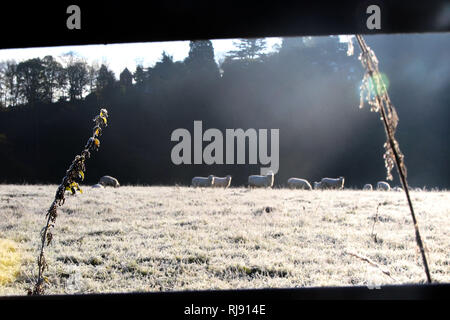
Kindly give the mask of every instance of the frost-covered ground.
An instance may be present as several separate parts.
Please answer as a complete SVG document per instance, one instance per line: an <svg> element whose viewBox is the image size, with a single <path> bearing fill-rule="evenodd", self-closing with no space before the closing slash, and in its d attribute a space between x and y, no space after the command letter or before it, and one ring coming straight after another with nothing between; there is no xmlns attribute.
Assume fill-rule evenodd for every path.
<svg viewBox="0 0 450 320"><path fill-rule="evenodd" d="M95 189L85 186L83 195L67 196L66 203L59 210L52 245L45 251L49 267L46 273L51 283L45 293L80 293L259 288L424 283L425 276L415 241L414 230L404 193L348 190L338 191L308 191L281 189L194 189L188 187L128 186L117 188ZM21 256L21 268L16 280L0 287L0 295L23 295L32 285L37 272L36 260L39 247L39 234L45 222L44 215L53 199L57 186L0 185L0 238L14 241ZM450 282L450 192L413 192L412 197L420 227L428 251L429 263L433 280L440 282ZM378 264L377 268L351 254L363 256ZM390 278L382 270L390 273Z"/></svg>

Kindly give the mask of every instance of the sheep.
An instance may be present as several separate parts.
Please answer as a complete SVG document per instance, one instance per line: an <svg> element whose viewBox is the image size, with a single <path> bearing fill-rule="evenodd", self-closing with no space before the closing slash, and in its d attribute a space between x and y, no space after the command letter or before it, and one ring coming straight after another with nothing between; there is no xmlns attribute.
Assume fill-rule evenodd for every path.
<svg viewBox="0 0 450 320"><path fill-rule="evenodd" d="M292 177L287 180L288 187L292 189L295 188L310 190L312 189L311 185L308 181L304 179L296 178Z"/></svg>
<svg viewBox="0 0 450 320"><path fill-rule="evenodd" d="M401 187L397 186L392 189L393 191L402 192L403 190Z"/></svg>
<svg viewBox="0 0 450 320"><path fill-rule="evenodd" d="M378 183L377 181L377 190L388 191L392 188L390 186L387 182L383 181L379 181Z"/></svg>
<svg viewBox="0 0 450 320"><path fill-rule="evenodd" d="M371 190L373 190L373 186L370 184L366 184L363 186L363 190L373 191Z"/></svg>
<svg viewBox="0 0 450 320"><path fill-rule="evenodd" d="M340 177L335 179L333 178L322 178L320 182L314 182L314 188L317 189L343 189L344 187L345 178L344 177Z"/></svg>
<svg viewBox="0 0 450 320"><path fill-rule="evenodd" d="M267 187L271 188L273 186L274 180L274 176L273 172L269 172L268 174L264 176L260 175L252 175L248 177L248 183L249 187Z"/></svg>
<svg viewBox="0 0 450 320"><path fill-rule="evenodd" d="M213 186L215 182L215 177L212 175L207 176L209 177L196 177L192 178L192 184L190 184L194 187L211 187Z"/></svg>
<svg viewBox="0 0 450 320"><path fill-rule="evenodd" d="M91 187L93 188L98 188L102 189L105 187L101 184L96 184Z"/></svg>
<svg viewBox="0 0 450 320"><path fill-rule="evenodd" d="M115 188L120 187L120 185L117 179L113 177L109 176L104 176L100 178L99 183L100 184L106 187L107 186L111 186Z"/></svg>
<svg viewBox="0 0 450 320"><path fill-rule="evenodd" d="M232 178L230 175L225 176L227 177L218 177L214 176L214 187L222 187L226 188L230 186Z"/></svg>

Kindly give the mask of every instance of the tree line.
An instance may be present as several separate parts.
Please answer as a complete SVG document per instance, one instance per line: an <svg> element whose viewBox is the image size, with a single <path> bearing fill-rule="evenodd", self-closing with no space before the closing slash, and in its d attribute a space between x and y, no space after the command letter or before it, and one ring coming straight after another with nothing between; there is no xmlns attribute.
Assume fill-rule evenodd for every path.
<svg viewBox="0 0 450 320"><path fill-rule="evenodd" d="M113 85L116 81L114 73L105 65L88 64L84 59L78 57L71 52L61 57L63 64L50 55L43 58L33 58L18 63L13 60L4 61L0 63L0 103L5 107L12 107L25 104L32 104L40 102L52 103L59 101L73 101L81 99L89 93L102 90L107 87ZM124 81L132 77L131 73L126 69L120 74Z"/></svg>
<svg viewBox="0 0 450 320"><path fill-rule="evenodd" d="M88 63L84 58L77 56L73 51L65 54L57 59L50 55L40 58L34 58L19 62L9 60L0 62L0 108L13 107L18 105L31 104L42 102L49 103L80 100L92 93L100 94L112 89L118 89L124 91L132 87L134 81L138 88L147 92L152 85L154 77L164 77L164 73L170 69L169 65L173 64L175 68L183 66L202 69L206 68L218 70L214 57L214 51L211 41L191 41L189 55L183 63L174 63L172 57L163 52L161 60L153 67L145 68L141 65L137 66L133 74L126 68L121 72L117 81L114 72L110 70L106 64ZM229 51L228 58L253 59L261 56L266 47L265 39L243 39L236 42L239 50Z"/></svg>

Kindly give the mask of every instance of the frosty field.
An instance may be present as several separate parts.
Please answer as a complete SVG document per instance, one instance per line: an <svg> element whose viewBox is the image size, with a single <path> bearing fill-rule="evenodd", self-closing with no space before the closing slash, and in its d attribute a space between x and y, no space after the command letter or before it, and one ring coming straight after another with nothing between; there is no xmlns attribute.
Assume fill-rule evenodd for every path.
<svg viewBox="0 0 450 320"><path fill-rule="evenodd" d="M46 272L49 282L46 294L225 289L254 288L277 288L315 286L341 286L385 284L425 283L425 278L420 256L415 241L414 230L404 193L350 190L336 191L309 191L282 189L254 189L240 188L218 189L180 187L136 186L124 186L119 188L93 189L88 186L82 186L84 193L66 197L66 202L59 210L52 244L45 250L49 268ZM39 248L39 234L45 222L44 217L57 189L57 185L0 185L0 238L13 241L21 262L14 280L0 284L0 295L23 295L33 286L37 271L36 261ZM450 191L412 191L411 195L427 251L432 279L437 282L450 282ZM365 257L374 262L377 267L353 255Z"/></svg>

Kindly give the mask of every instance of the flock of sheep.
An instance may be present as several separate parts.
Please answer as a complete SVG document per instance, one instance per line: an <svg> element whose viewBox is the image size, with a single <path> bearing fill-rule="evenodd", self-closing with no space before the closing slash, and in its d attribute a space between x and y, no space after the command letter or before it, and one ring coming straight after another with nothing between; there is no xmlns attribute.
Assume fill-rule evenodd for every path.
<svg viewBox="0 0 450 320"><path fill-rule="evenodd" d="M98 183L92 186L92 188L103 188L107 186L116 187L114 188L120 187L120 185L117 179L113 177L109 176L105 176L101 177Z"/></svg>
<svg viewBox="0 0 450 320"><path fill-rule="evenodd" d="M230 175L223 177L218 177L210 174L208 177L194 177L191 182L191 186L196 187L213 187L226 188L230 186L232 178ZM248 186L252 188L255 187L262 187L269 188L273 187L274 181L274 174L270 172L266 175L250 175L248 178ZM345 177L340 177L338 178L322 178L320 182L314 182L313 186L315 190L334 189L343 189L344 187ZM293 177L287 180L287 187L293 189L299 189L312 190L313 188L311 184L305 179ZM109 176L104 176L100 178L99 183L92 186L94 188L103 188L107 186L118 188L120 185L116 178ZM391 190L389 183L383 181L379 181L376 186L376 190L387 191ZM370 183L363 186L363 190L373 190L374 188ZM399 186L391 189L397 191L403 191Z"/></svg>
<svg viewBox="0 0 450 320"><path fill-rule="evenodd" d="M196 187L222 187L226 188L230 186L232 177L229 175L225 177L219 177L212 175L205 177L194 177L192 180L191 186ZM334 189L343 189L344 187L345 177L340 177L338 178L322 178L320 182L314 182L313 186L315 190ZM274 180L274 174L270 172L266 175L252 175L248 177L248 187L264 187L269 188L273 186ZM292 177L287 180L287 188L296 189L312 190L313 188L311 184L305 179ZM387 182L379 181L376 186L376 190L388 191L392 189ZM373 186L370 184L366 184L362 190L373 190ZM396 187L391 190L402 191L401 187Z"/></svg>

